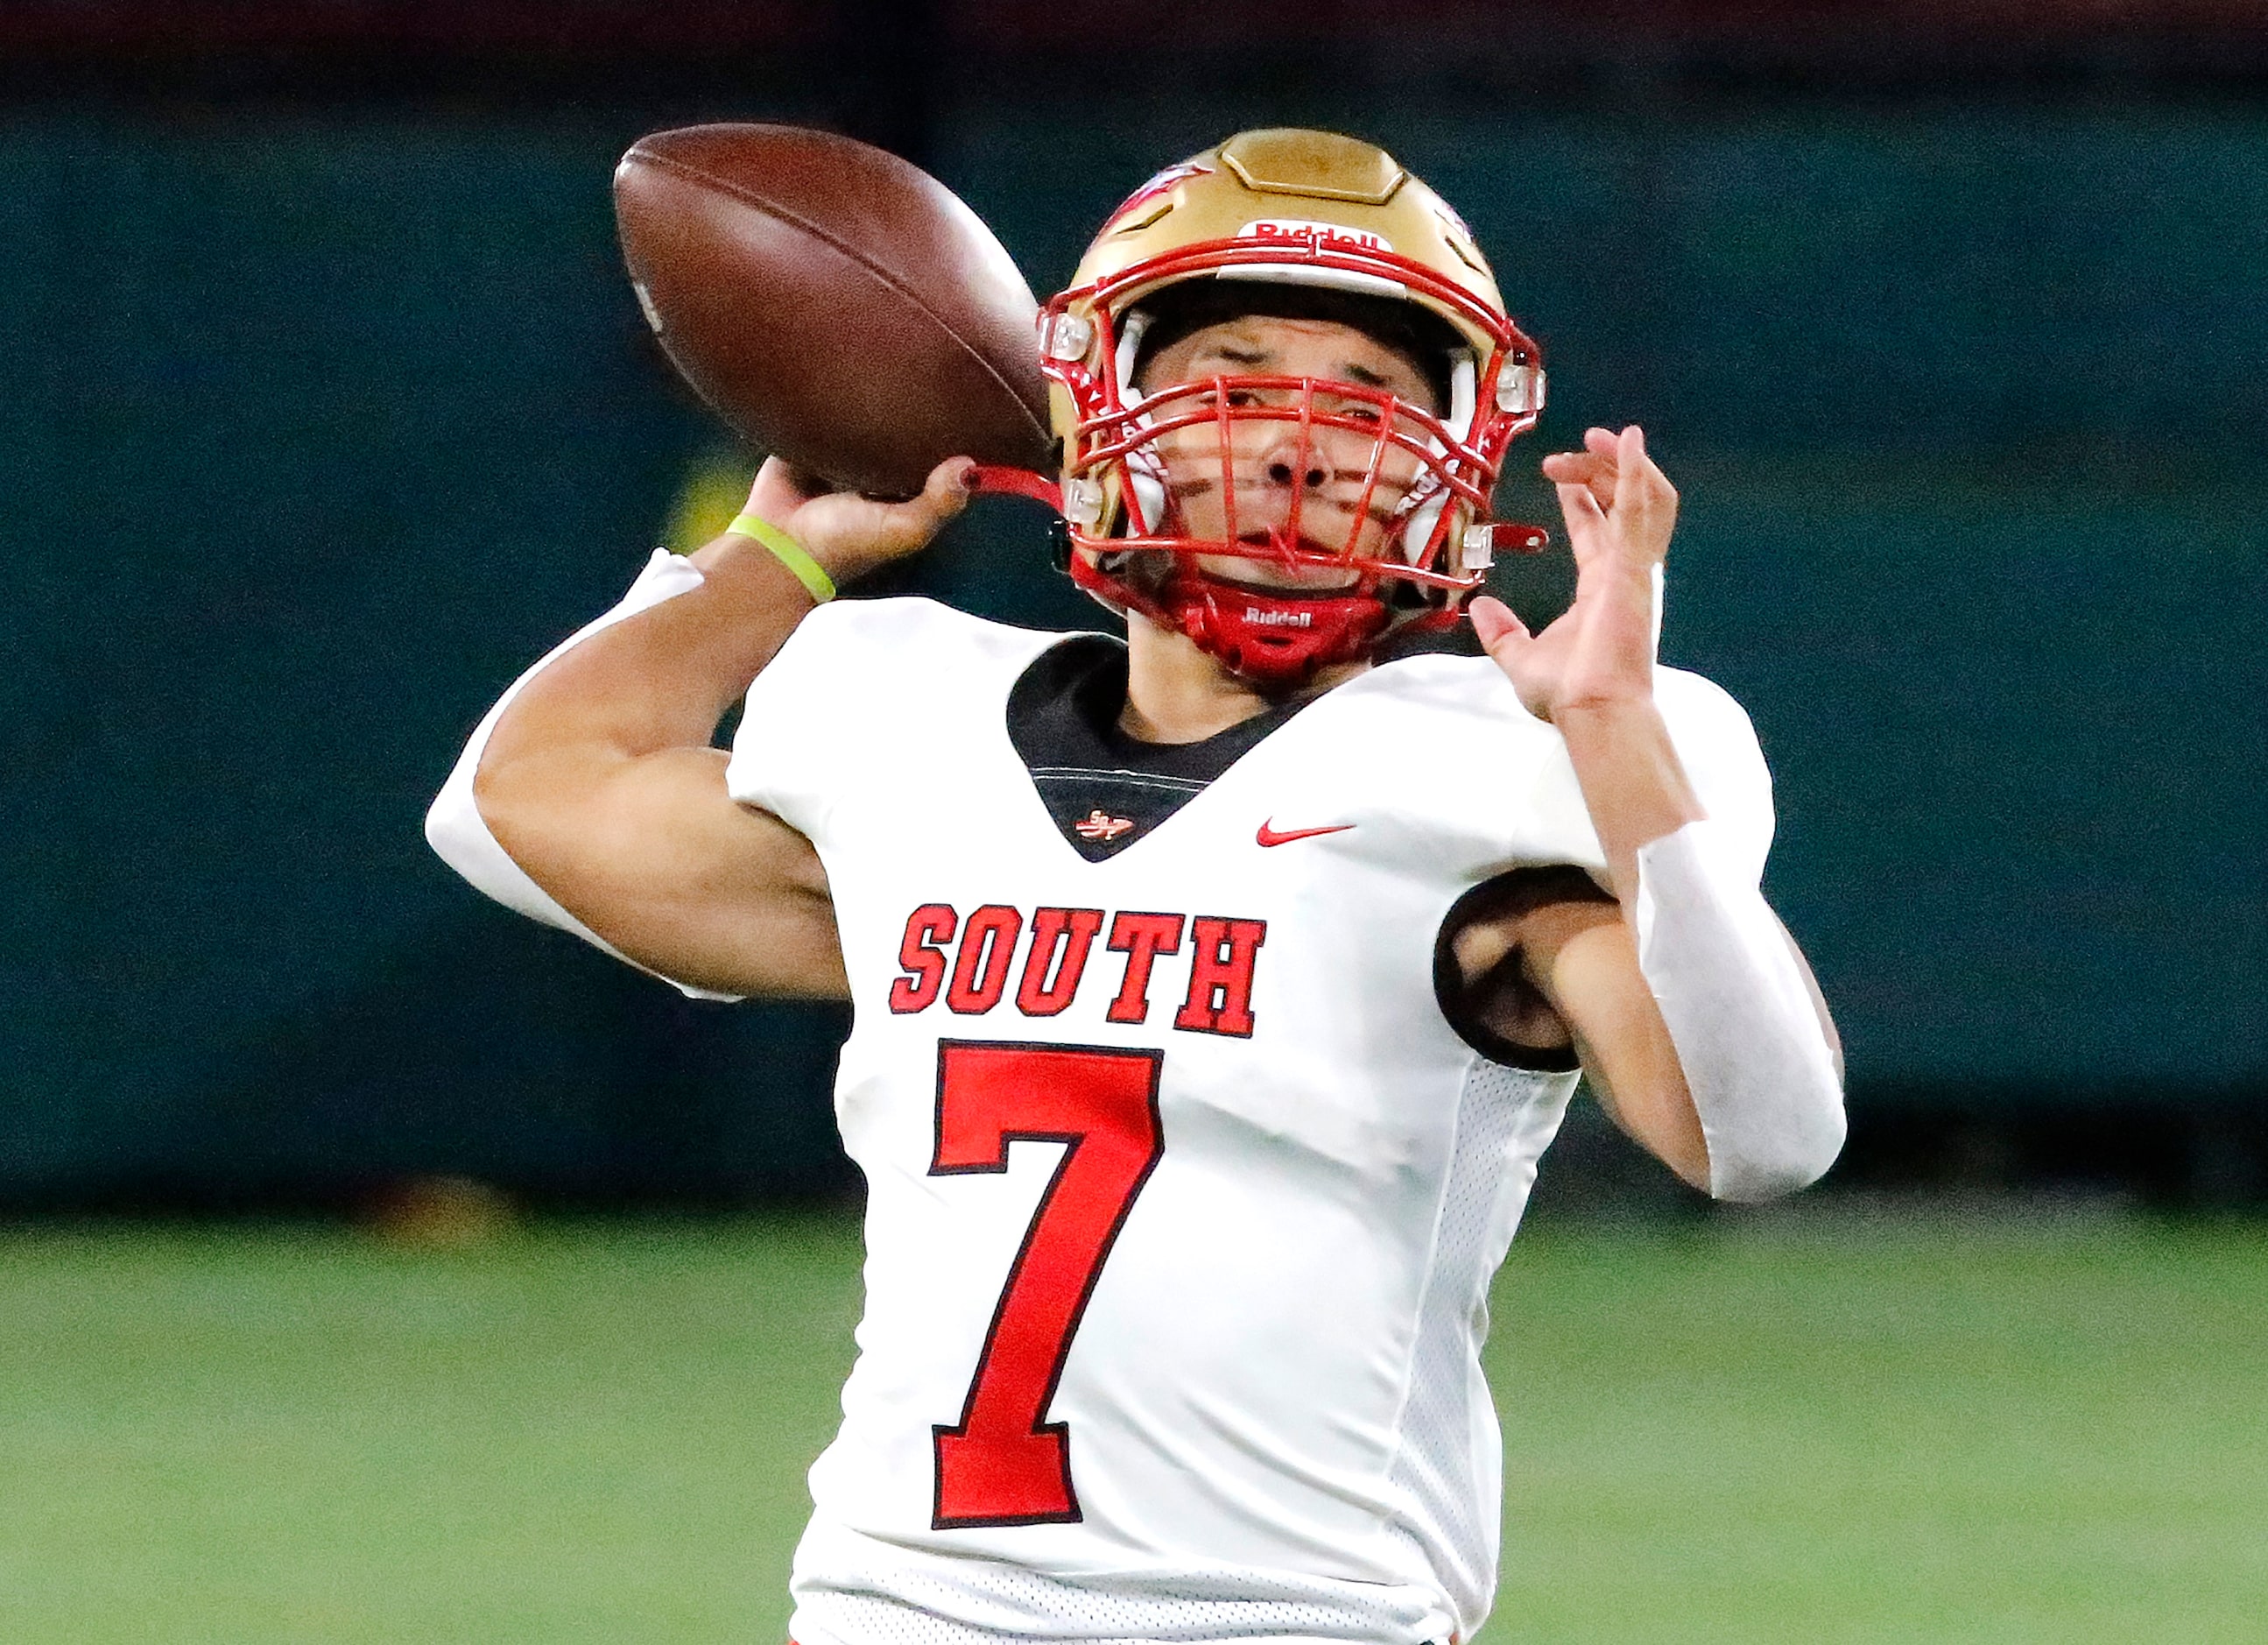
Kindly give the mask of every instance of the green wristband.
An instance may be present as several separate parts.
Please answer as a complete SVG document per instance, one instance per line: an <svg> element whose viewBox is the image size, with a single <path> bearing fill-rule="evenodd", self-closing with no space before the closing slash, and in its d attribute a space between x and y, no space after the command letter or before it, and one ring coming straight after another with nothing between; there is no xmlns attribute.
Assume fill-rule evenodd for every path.
<svg viewBox="0 0 2268 1645"><path fill-rule="evenodd" d="M824 603L836 596L836 587L828 572L792 536L770 522L750 513L741 513L725 528L729 533L750 538L767 549L795 576L816 602Z"/></svg>

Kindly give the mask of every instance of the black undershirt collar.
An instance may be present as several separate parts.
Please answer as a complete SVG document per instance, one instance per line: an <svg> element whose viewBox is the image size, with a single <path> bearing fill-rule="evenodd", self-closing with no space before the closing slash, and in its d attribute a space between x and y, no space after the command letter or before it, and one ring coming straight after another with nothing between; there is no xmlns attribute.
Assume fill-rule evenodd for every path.
<svg viewBox="0 0 2268 1645"><path fill-rule="evenodd" d="M1102 861L1146 836L1311 701L1313 696L1278 704L1204 740L1184 743L1154 743L1130 737L1118 725L1127 696L1128 662L1124 644L1103 635L1075 635L1052 646L1029 665L1012 688L1007 704L1007 732L1044 805L1068 842L1088 861Z"/></svg>

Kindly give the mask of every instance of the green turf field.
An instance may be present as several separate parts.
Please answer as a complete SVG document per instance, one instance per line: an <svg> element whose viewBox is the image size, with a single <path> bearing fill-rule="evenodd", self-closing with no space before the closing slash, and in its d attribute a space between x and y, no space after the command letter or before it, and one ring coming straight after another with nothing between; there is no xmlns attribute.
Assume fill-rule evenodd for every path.
<svg viewBox="0 0 2268 1645"><path fill-rule="evenodd" d="M804 1509L801 1470L828 1433L855 1307L856 1230L838 1219L542 1226L468 1250L405 1250L346 1230L0 1231L0 1640L10 1641L777 1641L787 1556ZM2268 1641L2268 1228L2006 1218L1971 1220L1733 1221L1656 1233L1534 1230L1498 1286L1491 1370L1506 1419L1508 1515L1505 1588L1487 1638L1625 1645L1655 1641Z"/></svg>

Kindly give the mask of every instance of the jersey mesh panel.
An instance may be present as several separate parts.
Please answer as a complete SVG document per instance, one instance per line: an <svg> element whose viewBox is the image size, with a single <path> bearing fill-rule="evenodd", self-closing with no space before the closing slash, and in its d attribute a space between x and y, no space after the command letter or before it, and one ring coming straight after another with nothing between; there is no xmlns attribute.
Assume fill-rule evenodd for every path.
<svg viewBox="0 0 2268 1645"><path fill-rule="evenodd" d="M1474 1368L1473 1358L1486 1332L1486 1292L1531 1184L1537 1157L1556 1128L1556 1112L1534 1125L1536 1103L1561 1095L1572 1080L1480 1062L1468 1076L1462 1094L1452 1164L1444 1190L1431 1279L1421 1309L1401 1447L1389 1479L1412 1497L1432 1531L1431 1554L1458 1613L1470 1624L1484 1615L1493 1598L1497 1530L1481 1517L1498 1509L1498 1491L1483 1487L1479 1471L1498 1472L1492 1455L1484 1463L1480 1448L1499 1443L1486 1388Z"/></svg>
<svg viewBox="0 0 2268 1645"><path fill-rule="evenodd" d="M1421 1636L1423 1619L1396 1605L1364 1605L1346 1584L1264 1580L1242 1571L1214 1580L1121 1582L1094 1576L1072 1582L987 1561L971 1561L960 1583L928 1582L914 1572L895 1571L887 1579L890 1597L834 1590L807 1598L791 1629L799 1645L1002 1645L1002 1641L1036 1638L1079 1641L1083 1645L1141 1645L1145 1641L1172 1641L1185 1645L1219 1641L1407 1641ZM939 1613L970 1614L972 1597L998 1626L981 1627Z"/></svg>

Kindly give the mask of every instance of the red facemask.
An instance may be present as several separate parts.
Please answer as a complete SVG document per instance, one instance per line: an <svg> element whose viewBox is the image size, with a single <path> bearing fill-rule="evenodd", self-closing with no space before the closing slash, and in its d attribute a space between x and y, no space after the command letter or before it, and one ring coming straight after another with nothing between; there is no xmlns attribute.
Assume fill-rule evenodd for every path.
<svg viewBox="0 0 2268 1645"><path fill-rule="evenodd" d="M1074 556L1074 579L1109 601L1133 608L1263 687L1297 686L1326 667L1366 658L1392 623L1386 593L1396 582L1434 592L1432 601L1405 601L1403 626L1446 626L1479 574L1450 575L1431 571L1458 486L1441 455L1456 442L1437 417L1383 391L1316 380L1247 375L1173 385L1133 403L1102 447L1127 476L1123 522L1103 554ZM1203 562L1227 559L1275 564L1305 574L1312 586L1236 581ZM1214 518L1204 534L1190 525L1183 498L1204 492ZM1165 572L1128 557L1171 556Z"/></svg>

